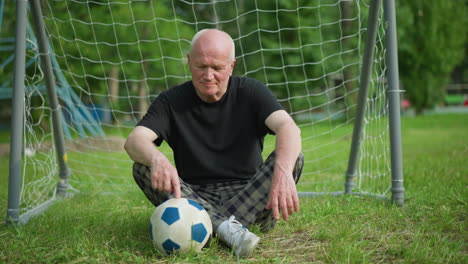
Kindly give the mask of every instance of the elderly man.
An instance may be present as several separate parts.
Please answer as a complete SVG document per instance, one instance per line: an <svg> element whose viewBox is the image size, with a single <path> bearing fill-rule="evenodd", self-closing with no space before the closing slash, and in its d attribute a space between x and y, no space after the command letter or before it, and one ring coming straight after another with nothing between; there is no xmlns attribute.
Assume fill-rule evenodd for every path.
<svg viewBox="0 0 468 264"><path fill-rule="evenodd" d="M299 210L299 202L296 185L302 171L303 161L301 146L300 130L289 115L281 106L268 88L260 82L249 78L232 76L235 60L235 49L233 40L226 32L213 29L206 29L199 32L193 37L191 48L187 56L192 80L172 88L160 94L154 101L146 114L131 133L124 146L130 158L135 162L133 169L134 178L149 200L156 206L168 199L184 197L197 201L206 209L211 218L216 235L230 247L237 256L249 256L261 239L246 228L257 222L264 231L272 228L281 215L286 221L290 215ZM276 148L264 162L262 158L263 142L267 133L276 134ZM164 139L174 153L175 167L157 148Z"/></svg>

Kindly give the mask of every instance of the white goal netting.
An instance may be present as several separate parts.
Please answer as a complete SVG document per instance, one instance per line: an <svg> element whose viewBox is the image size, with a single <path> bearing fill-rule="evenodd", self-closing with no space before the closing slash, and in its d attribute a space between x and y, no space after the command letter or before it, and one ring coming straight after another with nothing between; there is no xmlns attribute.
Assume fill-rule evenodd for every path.
<svg viewBox="0 0 468 264"><path fill-rule="evenodd" d="M131 161L124 152L123 145L125 138L145 112L153 99L161 92L191 78L185 60L193 34L203 28L218 28L227 32L233 37L236 47L236 61L235 74L259 79L267 85L301 128L305 167L298 187L300 191L313 192L343 191L351 140L367 22L369 1L311 0L287 0L263 1L257 0L131 1L127 0L89 1L80 0L62 1L43 1L43 15L52 49L51 56L57 83L58 94L63 110L63 125L71 172L70 185L81 193L102 193L139 192L131 173ZM44 74L39 66L37 44L33 31L28 30L28 58L31 62L27 70L27 110L25 134L26 153L24 163L21 207L26 210L53 196L58 178L50 121L50 112L43 87ZM370 87L355 190L384 195L388 193L391 184L390 173L389 145L383 36L383 25L379 25L372 77ZM265 156L274 148L274 141L266 139ZM170 149L166 146L161 149L171 158Z"/></svg>

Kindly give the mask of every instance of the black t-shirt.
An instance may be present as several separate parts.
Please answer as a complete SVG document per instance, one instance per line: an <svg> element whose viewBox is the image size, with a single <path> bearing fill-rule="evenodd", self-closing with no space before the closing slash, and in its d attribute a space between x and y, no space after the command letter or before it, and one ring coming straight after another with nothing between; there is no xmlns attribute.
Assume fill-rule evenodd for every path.
<svg viewBox="0 0 468 264"><path fill-rule="evenodd" d="M221 99L213 103L204 102L199 98L191 81L186 82L161 93L153 102L148 111L138 125L147 127L155 132L159 136L155 143L158 147L164 139L173 150L175 163L180 177L185 181L192 184L200 184L244 180L249 179L256 171L262 163L263 140L267 133L273 133L265 126L265 119L273 112L282 108L278 101L264 84L254 79L234 76L230 78L228 89Z"/></svg>

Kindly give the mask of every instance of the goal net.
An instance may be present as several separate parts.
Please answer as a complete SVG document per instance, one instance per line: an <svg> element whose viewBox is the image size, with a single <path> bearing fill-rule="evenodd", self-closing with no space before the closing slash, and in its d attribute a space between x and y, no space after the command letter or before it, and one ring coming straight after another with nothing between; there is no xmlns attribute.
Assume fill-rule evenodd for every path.
<svg viewBox="0 0 468 264"><path fill-rule="evenodd" d="M103 1L81 0L63 1L43 1L43 17L51 48L50 52L62 114L62 122L71 173L70 182L71 190L82 193L135 193L140 191L132 179L132 162L122 149L125 139L159 93L191 78L186 61L186 55L194 32L206 28L219 28L233 36L236 48L236 63L234 74L258 79L266 84L302 130L302 150L305 157L305 167L297 189L302 192L328 192L343 191L356 112L363 52L366 33L369 1L318 0L274 1L219 0L137 1L123 0ZM53 141L50 109L44 89L44 72L39 63L39 53L35 34L28 26L27 43L26 109L24 136L25 147L21 195L21 209L23 213L53 198L58 179L58 167ZM376 44L354 191L388 196L391 185L386 89L384 34L383 23L379 23ZM268 136L263 154L267 155L274 149L274 141ZM168 157L172 157L171 150L165 145L162 150Z"/></svg>

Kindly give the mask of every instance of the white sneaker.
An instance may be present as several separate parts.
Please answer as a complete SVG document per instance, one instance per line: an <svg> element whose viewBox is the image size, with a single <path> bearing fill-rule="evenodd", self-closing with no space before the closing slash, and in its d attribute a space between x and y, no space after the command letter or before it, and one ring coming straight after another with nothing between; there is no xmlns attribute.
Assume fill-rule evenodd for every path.
<svg viewBox="0 0 468 264"><path fill-rule="evenodd" d="M216 232L219 238L223 241L229 246L234 249L235 256L249 256L259 243L260 238L251 232L240 223L236 220L234 216L230 216L229 220L224 221L217 229Z"/></svg>

